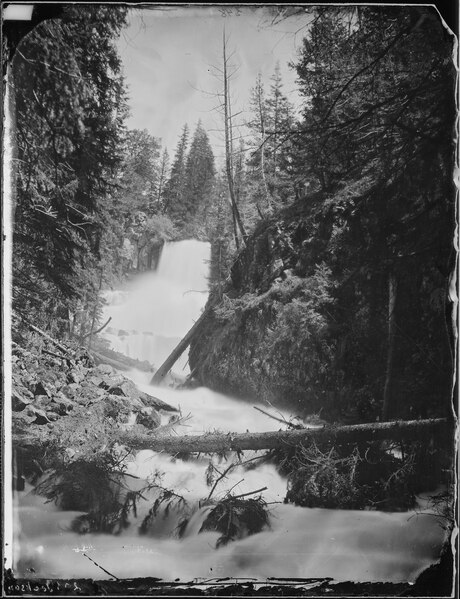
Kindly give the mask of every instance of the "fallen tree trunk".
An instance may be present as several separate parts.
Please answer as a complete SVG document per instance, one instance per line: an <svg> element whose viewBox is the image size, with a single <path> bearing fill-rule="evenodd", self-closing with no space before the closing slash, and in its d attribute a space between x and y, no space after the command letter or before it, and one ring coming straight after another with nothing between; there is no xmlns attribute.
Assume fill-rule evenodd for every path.
<svg viewBox="0 0 460 599"><path fill-rule="evenodd" d="M208 310L205 310L191 328L181 340L164 362L155 373L151 380L150 384L155 385L160 383L175 363L180 357L190 344L193 337L200 327Z"/></svg>
<svg viewBox="0 0 460 599"><path fill-rule="evenodd" d="M37 333L55 346L66 355L69 355L70 351L69 349L64 346L54 339L49 335L37 327L29 323L28 322L28 327L29 325L30 329Z"/></svg>
<svg viewBox="0 0 460 599"><path fill-rule="evenodd" d="M330 425L318 428L257 433L215 433L196 436L191 435L181 436L163 436L155 437L154 430L152 435L142 434L127 431L119 434L118 441L134 449L146 449L173 454L194 452L201 453L223 453L231 451L276 449L313 441L330 440L343 444L387 439L400 440L413 440L442 435L446 437L452 429L452 424L446 419L429 419L427 420L399 421L339 426Z"/></svg>
<svg viewBox="0 0 460 599"><path fill-rule="evenodd" d="M91 354L95 360L96 365L102 364L106 364L112 366L112 367L122 371L129 371L130 367L122 362L104 355L97 351L91 350Z"/></svg>

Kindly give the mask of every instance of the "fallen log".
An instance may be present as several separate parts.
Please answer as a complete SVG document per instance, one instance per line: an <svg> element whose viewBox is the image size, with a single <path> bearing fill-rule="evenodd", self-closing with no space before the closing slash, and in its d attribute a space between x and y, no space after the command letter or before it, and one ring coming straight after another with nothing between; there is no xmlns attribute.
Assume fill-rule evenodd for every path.
<svg viewBox="0 0 460 599"><path fill-rule="evenodd" d="M225 453L230 451L261 450L283 448L313 441L331 440L342 444L374 441L387 439L407 441L442 435L446 438L453 430L452 422L444 418L422 420L383 422L341 426L328 425L320 428L310 428L299 430L292 430L257 433L215 433L193 436L194 435L156 437L155 432L148 434L133 433L128 431L121 432L118 438L120 443L128 446L132 449L146 449L173 454L194 452L201 453Z"/></svg>
<svg viewBox="0 0 460 599"><path fill-rule="evenodd" d="M67 348L54 339L49 335L37 327L29 323L28 322L28 327L29 325L30 329L37 333L55 346L61 351L65 354L68 355L72 352Z"/></svg>
<svg viewBox="0 0 460 599"><path fill-rule="evenodd" d="M118 370L123 371L129 371L130 367L122 362L104 355L97 351L91 349L91 353L97 365L101 364L105 364L109 365Z"/></svg>
<svg viewBox="0 0 460 599"><path fill-rule="evenodd" d="M205 310L191 328L176 346L171 353L155 373L150 382L151 385L158 385L164 378L171 369L172 367L180 357L190 344L192 339L200 327L207 313L207 310Z"/></svg>

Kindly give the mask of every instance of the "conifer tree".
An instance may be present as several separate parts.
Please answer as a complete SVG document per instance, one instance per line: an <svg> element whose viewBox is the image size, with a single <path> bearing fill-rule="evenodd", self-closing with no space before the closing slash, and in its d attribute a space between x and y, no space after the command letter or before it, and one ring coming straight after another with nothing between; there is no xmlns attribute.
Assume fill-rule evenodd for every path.
<svg viewBox="0 0 460 599"><path fill-rule="evenodd" d="M202 223L206 227L207 213L209 209L210 194L212 187L215 173L214 156L207 134L202 125L201 121L199 121L195 130L187 159L185 178L185 187L184 200L182 208L182 220L183 224L195 222L198 214Z"/></svg>
<svg viewBox="0 0 460 599"><path fill-rule="evenodd" d="M185 124L177 146L169 178L165 186L164 193L164 204L163 211L175 221L176 221L181 212L181 206L184 200L184 196L186 175L186 163L189 129L187 124Z"/></svg>
<svg viewBox="0 0 460 599"><path fill-rule="evenodd" d="M293 107L284 93L280 66L278 61L271 79L270 92L266 99L267 124L266 129L266 143L268 182L272 196L276 204L288 202L292 198L293 192L293 181L290 163L292 151L291 134L293 130L295 121Z"/></svg>
<svg viewBox="0 0 460 599"><path fill-rule="evenodd" d="M121 132L126 113L126 95L115 40L125 22L127 10L123 7L95 5L69 5L64 7L61 18L40 23L18 46L11 70L16 102L18 162L17 197L14 219L13 303L15 312L34 320L44 327L58 325L57 311L99 286L97 263L103 258L102 247L104 236L105 201L113 189L113 177L121 160Z"/></svg>

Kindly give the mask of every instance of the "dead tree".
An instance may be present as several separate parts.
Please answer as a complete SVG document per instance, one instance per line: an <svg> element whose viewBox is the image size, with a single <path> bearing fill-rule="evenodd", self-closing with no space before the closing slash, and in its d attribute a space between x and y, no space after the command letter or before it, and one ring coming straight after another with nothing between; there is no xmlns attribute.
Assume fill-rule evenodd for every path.
<svg viewBox="0 0 460 599"><path fill-rule="evenodd" d="M194 452L199 453L226 453L230 451L261 450L284 448L314 441L330 440L341 444L377 441L387 439L409 441L443 435L446 439L450 431L448 419L436 419L405 421L382 422L340 426L327 425L320 428L308 428L300 430L292 430L257 433L215 433L196 436L191 435L179 436L155 436L155 431L151 435L128 432L121 432L118 440L132 449L146 449L173 454Z"/></svg>

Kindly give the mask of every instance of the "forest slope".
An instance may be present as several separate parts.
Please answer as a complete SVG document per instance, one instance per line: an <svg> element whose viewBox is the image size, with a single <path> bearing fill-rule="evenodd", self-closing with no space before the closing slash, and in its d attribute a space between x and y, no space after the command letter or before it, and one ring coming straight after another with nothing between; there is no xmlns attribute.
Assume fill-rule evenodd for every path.
<svg viewBox="0 0 460 599"><path fill-rule="evenodd" d="M299 416L321 412L321 417L350 421L379 420L383 408L384 388L387 381L388 327L388 299L385 283L366 272L367 260L358 268L346 263L345 248L340 248L334 229L324 212L327 195L320 192L305 197L271 218L259 224L232 266L229 285L221 298L212 295L209 303L217 306L209 310L199 334L194 337L190 351L190 367L200 383L226 393L255 398L296 410ZM411 265L416 268L399 281L396 314L398 333L392 341L395 360L392 384L392 402L395 417L437 417L449 414L452 380L448 328L444 307L432 301L436 289L445 297L447 281L428 264L420 262ZM414 285L422 276L429 293L415 299ZM376 270L384 270L381 263Z"/></svg>

